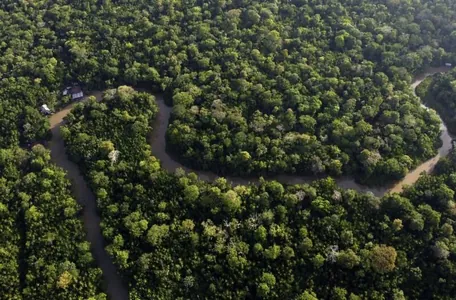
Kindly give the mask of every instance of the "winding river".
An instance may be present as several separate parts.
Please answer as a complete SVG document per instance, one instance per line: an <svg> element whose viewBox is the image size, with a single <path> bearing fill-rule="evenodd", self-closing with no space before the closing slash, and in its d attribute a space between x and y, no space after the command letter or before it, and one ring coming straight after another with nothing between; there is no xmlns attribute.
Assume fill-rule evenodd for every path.
<svg viewBox="0 0 456 300"><path fill-rule="evenodd" d="M63 123L63 119L71 110L74 104L72 104L51 116L50 121L52 135L52 139L50 144L51 158L54 163L65 170L68 178L71 181L73 193L77 201L83 208L83 219L86 232L86 239L90 242L93 256L98 265L102 271L106 291L110 299L115 300L124 300L128 299L128 292L121 280L111 259L104 248L104 240L100 225L100 219L97 210L96 198L84 178L80 172L78 165L70 161L65 151L63 139L61 135L60 128ZM101 92L95 92L91 95L101 98Z"/></svg>
<svg viewBox="0 0 456 300"><path fill-rule="evenodd" d="M424 172L428 174L432 172L435 166L441 157L448 155L452 148L452 138L444 122L440 118L441 124L441 134L442 146L438 150L438 154L434 157L426 161L413 170L408 173L401 181L395 184L395 186L390 189L389 192L401 192L406 185L411 185L415 183L419 178L420 174ZM426 78L426 77L431 76L437 73L445 73L452 69L445 67L441 67L439 68L430 68L426 70L426 71L415 77L414 81L411 86L415 95L417 86L421 84ZM423 104L421 105L426 108L428 108Z"/></svg>
<svg viewBox="0 0 456 300"><path fill-rule="evenodd" d="M220 176L212 172L192 169L185 166L176 160L166 152L166 131L168 127L172 108L166 105L161 95L157 95L156 98L159 108L159 112L153 130L149 139L153 155L157 157L161 162L162 167L170 172L174 172L176 168L183 168L187 173L192 172L198 174L199 178L206 181L213 181ZM362 192L371 192L377 196L381 196L388 192L401 192L406 185L411 185L416 182L422 172L430 173L440 158L448 154L452 147L452 139L444 123L441 121L441 138L443 143L436 156L418 166L417 168L410 172L399 182L392 186L380 187L370 187L356 183L351 177L342 177L335 180L340 187L347 189L353 189ZM298 184L309 183L317 178L310 176L288 175L284 174L265 178L271 180L276 180L282 183L293 184ZM415 77L411 86L415 94L416 87L426 78L434 74L447 72L451 68L443 67L438 68L430 68L421 74ZM252 177L246 177L224 176L232 185L241 185L258 182L258 178Z"/></svg>
<svg viewBox="0 0 456 300"><path fill-rule="evenodd" d="M128 299L128 291L117 272L111 259L104 248L104 240L100 226L100 218L97 211L96 198L81 174L77 165L70 161L65 152L65 146L60 131L64 118L71 110L75 104L71 104L50 117L51 130L53 135L50 145L52 159L57 165L66 170L67 176L72 183L73 191L77 201L83 208L83 217L88 241L91 243L92 252L103 273L107 293L110 299L117 300ZM212 181L220 177L212 172L195 170L184 166L169 155L166 151L166 133L172 108L167 106L161 96L157 95L156 100L159 107L159 111L154 125L154 129L151 133L149 139L153 155L159 159L163 168L170 172L174 172L177 168L181 168L188 172L198 173L199 178L206 181ZM343 188L352 189L362 192L371 192L377 196L381 196L388 192L401 192L404 186L414 184L422 172L430 173L440 158L448 154L452 147L452 139L442 121L441 130L441 137L443 144L435 157L423 163L414 170L409 172L402 180L391 187L372 188L356 183L353 179L345 177L336 180L338 185ZM308 183L317 178L292 175L279 175L267 178L276 180L283 183L294 184ZM428 76L438 73L447 72L450 68L443 67L429 69L415 78L411 86L413 90ZM226 179L234 185L239 185L258 182L258 178L234 177L227 175ZM100 101L102 97L102 92L97 91L90 93Z"/></svg>

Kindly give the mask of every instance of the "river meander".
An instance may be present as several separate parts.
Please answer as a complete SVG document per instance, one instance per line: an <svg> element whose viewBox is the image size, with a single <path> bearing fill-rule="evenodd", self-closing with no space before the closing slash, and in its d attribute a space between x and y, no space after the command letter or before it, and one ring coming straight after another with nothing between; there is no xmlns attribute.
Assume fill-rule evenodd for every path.
<svg viewBox="0 0 456 300"><path fill-rule="evenodd" d="M85 226L87 239L91 244L92 252L97 263L103 272L103 276L110 299L117 300L128 299L128 291L117 272L112 260L104 248L104 239L102 235L95 196L89 187L76 164L70 161L65 152L65 146L60 132L60 128L64 121L64 117L70 112L74 104L71 104L50 117L51 130L53 135L50 146L52 160L67 172L67 176L71 181L74 195L79 204L83 206L83 218ZM212 172L191 169L184 166L166 152L166 131L168 127L172 108L167 106L161 96L157 94L156 99L159 108L159 112L149 139L153 155L160 159L162 168L173 173L177 168L181 168L188 172L196 173L201 180L210 181L217 179L218 175ZM377 196L381 196L388 192L401 192L404 186L414 184L422 172L430 173L440 158L448 154L452 147L452 139L442 121L441 130L441 138L443 143L436 156L418 166L417 168L411 171L399 182L392 187L386 187L372 188L356 183L352 178L344 177L336 180L338 185L343 188L352 189L362 192L371 192ZM274 180L288 184L297 184L308 183L318 178L293 175L277 175L266 179ZM411 86L413 90L428 76L440 72L446 72L450 68L431 68L415 78ZM226 176L225 178L234 185L240 185L259 182L257 177L240 177ZM102 92L95 91L90 94L95 96L99 101L102 97Z"/></svg>
<svg viewBox="0 0 456 300"><path fill-rule="evenodd" d="M212 172L192 169L183 165L166 151L166 133L169 123L172 108L166 105L161 95L157 95L156 100L159 107L159 112L149 139L153 155L159 159L163 168L170 172L174 172L178 168L184 169L187 173L192 172L197 174L201 180L209 181L213 181L220 176ZM347 177L343 177L336 179L337 184L343 188L356 190L360 192L371 192L377 196L381 196L388 192L400 192L407 185L411 185L416 182L422 172L430 173L440 158L448 154L452 147L452 139L444 123L441 121L441 135L442 145L438 150L438 154L434 157L422 163L416 168L408 173L402 180L391 186L383 187L370 187L357 183L353 178ZM282 183L291 184L298 184L309 183L318 178L310 176L289 175L283 174L265 178L269 180L276 180ZM415 93L416 87L427 77L437 73L448 72L450 68L443 67L439 68L430 68L414 78L411 87ZM258 182L258 178L254 177L223 176L234 185L241 185Z"/></svg>

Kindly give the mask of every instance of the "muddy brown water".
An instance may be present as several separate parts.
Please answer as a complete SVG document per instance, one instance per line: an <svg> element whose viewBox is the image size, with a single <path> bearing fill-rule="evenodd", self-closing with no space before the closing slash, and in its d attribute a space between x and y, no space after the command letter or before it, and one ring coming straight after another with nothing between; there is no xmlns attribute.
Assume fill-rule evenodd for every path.
<svg viewBox="0 0 456 300"><path fill-rule="evenodd" d="M50 117L51 129L53 135L50 145L52 159L57 165L66 170L67 176L71 181L74 194L77 200L83 207L83 217L88 240L91 244L93 255L98 265L102 270L108 296L114 300L128 299L128 291L117 272L112 260L104 249L104 240L100 226L100 218L97 211L96 198L81 174L77 165L70 161L66 153L60 130L64 117L70 112L75 104L71 104ZM152 153L160 160L162 168L173 173L177 168L181 168L188 173L193 172L203 181L213 181L220 177L212 172L192 169L183 165L166 152L166 135L172 108L166 105L162 95L156 95L156 101L159 107L159 112L155 121L153 130L149 137ZM418 166L417 168L409 172L402 180L391 187L379 187L373 188L356 183L352 178L344 177L335 180L340 187L347 189L353 189L359 192L371 192L377 196L381 196L388 192L401 192L405 186L414 184L422 172L430 173L440 158L448 154L452 147L452 139L443 121L441 127L441 138L443 143L436 156ZM288 184L300 184L312 182L317 177L290 175L285 174L266 178ZM411 86L414 92L417 86L428 76L449 71L449 68L443 67L439 68L430 68L420 75L416 76ZM253 177L245 177L225 176L226 179L234 185L244 185L250 183L257 183L260 179ZM101 100L102 96L102 91L95 91L90 94Z"/></svg>
<svg viewBox="0 0 456 300"><path fill-rule="evenodd" d="M155 121L153 130L149 138L149 142L151 146L152 154L160 160L162 168L163 168L170 172L174 172L178 167L189 173L194 173L198 175L199 179L211 182L218 178L223 177L234 186L239 185L245 185L251 183L258 183L259 179L255 177L225 176L220 176L213 172L193 169L183 165L166 151L166 133L169 123L170 115L172 111L172 108L166 105L161 95L156 95L156 101L159 107L159 112ZM384 187L374 188L356 183L352 178L346 177L336 179L336 181L339 186L347 189L354 189L361 192L371 192L378 196L382 195L389 189ZM283 174L264 178L267 180L276 180L282 183L291 184L299 184L310 183L316 179L317 177L292 175Z"/></svg>
<svg viewBox="0 0 456 300"><path fill-rule="evenodd" d="M63 118L70 112L74 105L72 104L51 116L50 121L52 135L52 139L50 144L51 158L54 163L65 170L68 177L72 184L73 193L77 201L83 208L83 220L86 232L86 238L90 243L93 256L98 266L102 270L104 282L106 289L105 289L110 299L115 300L124 300L128 299L128 292L116 270L116 268L104 247L104 240L100 226L100 219L97 209L96 198L84 178L80 172L78 165L70 161L65 151L63 139L61 135L60 128L63 123ZM102 94L93 92L93 95L100 99Z"/></svg>
<svg viewBox="0 0 456 300"><path fill-rule="evenodd" d="M423 172L428 174L432 172L435 166L441 157L448 155L452 148L452 141L453 139L448 130L441 118L441 133L440 137L442 141L442 146L438 150L438 154L432 158L426 161L410 172L400 181L392 188L388 192L401 192L405 186L414 184L418 179ZM430 68L426 70L426 71L415 77L415 79L411 86L415 95L417 86L423 82L428 76L431 76L437 73L444 73L448 72L451 68L443 67L438 68ZM428 108L423 104L421 105L426 108Z"/></svg>
<svg viewBox="0 0 456 300"><path fill-rule="evenodd" d="M169 118L173 108L166 105L162 97L159 94L156 98L159 109L159 113L155 122L152 134L149 140L152 152L161 162L162 167L170 172L174 172L177 168L181 168L188 173L192 172L197 174L201 180L209 181L213 181L220 177L214 172L197 170L187 167L183 165L167 153L166 148L166 133L169 123ZM335 180L340 187L347 189L353 189L359 192L371 192L377 196L381 196L388 192L401 192L406 185L411 185L416 182L422 172L430 173L440 158L448 154L452 147L452 139L448 132L447 128L443 122L441 122L441 138L443 143L436 156L418 166L417 168L411 171L399 182L391 186L381 187L370 187L356 183L351 177L342 177ZM276 180L282 183L293 184L298 184L309 183L315 180L317 177L308 176L288 175L284 174L275 176L267 177L268 180ZM430 68L421 74L415 77L411 87L414 93L417 86L427 77L434 74L446 72L451 69L442 66L441 68ZM244 185L250 183L257 183L259 178L249 177L223 176L234 185Z"/></svg>

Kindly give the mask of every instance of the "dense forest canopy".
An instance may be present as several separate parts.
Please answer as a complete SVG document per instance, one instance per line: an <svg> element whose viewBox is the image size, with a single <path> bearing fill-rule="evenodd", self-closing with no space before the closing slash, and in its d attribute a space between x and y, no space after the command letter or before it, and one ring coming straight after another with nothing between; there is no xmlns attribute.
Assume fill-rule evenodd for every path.
<svg viewBox="0 0 456 300"><path fill-rule="evenodd" d="M445 74L438 74L426 80L417 90L418 94L424 101L428 105L436 110L442 118L449 130L453 135L456 134L456 72L453 70Z"/></svg>
<svg viewBox="0 0 456 300"><path fill-rule="evenodd" d="M0 2L0 131L0 299L105 299L100 274L84 236L79 207L72 197L64 172L50 162L50 153L39 144L49 138L49 120L37 110L44 102L55 111L67 103L69 97L61 97L62 88L78 82L87 90L108 88L101 103L92 98L69 114L62 132L71 158L78 163L96 195L108 251L127 282L131 299L182 299L186 298L255 299L452 299L456 293L455 278L456 239L454 234L456 177L456 153L440 161L435 175L423 176L416 185L401 193L380 198L338 188L331 178L304 185L287 185L262 180L260 184L232 187L222 178L213 183L200 182L195 174L167 174L152 155L146 138L158 110L152 95L122 85L126 84L164 93L174 112L167 136L169 150L188 165L217 172L260 175L279 173L353 175L363 182L379 184L400 178L418 163L434 155L439 142L439 120L436 114L423 108L409 86L414 75L429 66L456 63L456 5L455 1L337 0L254 1L250 0L185 1L139 0L5 0ZM419 93L452 111L452 73L442 77Z"/></svg>
<svg viewBox="0 0 456 300"><path fill-rule="evenodd" d="M93 299L102 300L107 298L101 290L101 271L96 266L90 251L90 245L85 239L82 221L79 214L80 208L70 194L69 183L65 176L64 171L51 164L49 151L39 144L30 151L15 148L11 149L0 149L0 229L1 233L0 244L0 299Z"/></svg>
<svg viewBox="0 0 456 300"><path fill-rule="evenodd" d="M259 174L280 173L320 174L325 173L333 175L352 174L362 181L379 183L400 178L419 162L432 156L438 143L438 118L421 108L408 87L413 74L427 66L456 61L453 52L455 44L454 1L215 1L9 1L1 2L2 15L0 72L3 78L26 78L29 94L37 88L43 89L41 95L29 96L23 105L14 109L15 97L6 93L2 105L9 117L1 121L12 130L17 124L19 131L7 139L25 143L42 137L42 129L47 128L37 116L31 116L28 110L45 101L55 106L56 91L66 84L77 81L91 89L125 83L150 87L166 92L174 107L174 117L168 133L169 149L190 165L223 173Z"/></svg>
<svg viewBox="0 0 456 300"><path fill-rule="evenodd" d="M243 299L394 299L449 299L456 293L455 276L456 238L453 233L455 219L456 153L442 161L435 176L426 176L402 194L387 195L381 199L369 194L358 194L352 190L340 190L332 179L317 181L312 184L284 186L275 181L261 181L259 185L231 187L223 178L211 184L197 180L196 174L185 174L178 170L175 175L164 172L151 154L146 140L147 128L155 114L152 97L127 87L106 92L103 102L92 101L78 105L68 117L68 123L63 130L70 155L79 163L96 194L104 225L104 234L108 242L107 249L128 281L131 299L184 299L188 298ZM115 160L111 154L115 151L120 151Z"/></svg>

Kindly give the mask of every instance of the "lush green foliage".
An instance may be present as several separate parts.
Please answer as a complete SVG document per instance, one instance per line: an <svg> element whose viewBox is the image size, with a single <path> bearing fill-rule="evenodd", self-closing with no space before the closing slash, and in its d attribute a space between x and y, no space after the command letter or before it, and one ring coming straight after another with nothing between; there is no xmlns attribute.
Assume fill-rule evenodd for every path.
<svg viewBox="0 0 456 300"><path fill-rule="evenodd" d="M437 74L430 78L426 79L421 86L418 87L417 92L419 96L423 98L428 105L436 110L442 118L451 133L456 134L456 71L454 70L444 74Z"/></svg>
<svg viewBox="0 0 456 300"><path fill-rule="evenodd" d="M145 138L147 130L131 130L133 124L141 123L140 129L147 125L154 114L147 101L135 101L142 95L122 87L115 96L111 90L103 103L93 101L79 106L68 119L68 126L65 130L67 146L72 156L80 162L91 185L96 192L104 226L104 234L108 242L107 248L121 270L129 279L131 299L178 299L183 298L252 299L262 297L266 299L347 299L406 299L449 299L456 293L455 276L456 237L453 233L453 226L456 219L453 199L456 188L456 163L447 159L438 166L443 175L423 177L415 187L406 190L403 195L389 195L381 199L368 194L362 195L350 190L340 190L331 179L319 181L311 185L284 186L276 182L262 182L258 185L232 187L222 178L211 184L196 180L195 174L168 174L160 170L158 162L150 155ZM118 149L122 152L116 162L110 161L107 152ZM128 141L135 141L136 147L131 149Z"/></svg>
<svg viewBox="0 0 456 300"><path fill-rule="evenodd" d="M1 130L0 139L0 148L5 148L11 145L29 145L38 140L44 140L47 136L49 127L48 120L39 112L38 107L44 103L48 103L52 106L56 101L56 97L45 88L36 83L30 82L30 79L23 77L16 79L11 77L0 81L0 126Z"/></svg>
<svg viewBox="0 0 456 300"><path fill-rule="evenodd" d="M39 145L28 152L20 149L0 150L0 228L1 232L0 247L0 283L1 299L89 299L106 299L100 288L101 278L101 271L96 267L90 251L90 244L85 241L83 225L79 218L80 208L70 194L69 183L63 171L51 164L49 152Z"/></svg>
<svg viewBox="0 0 456 300"><path fill-rule="evenodd" d="M120 155L138 159L144 155L144 152L150 152L150 148L146 142L146 137L149 131L151 122L154 118L158 110L153 96L147 93L137 92L131 88L126 86L122 86L117 89L107 90L103 95L103 102L98 102L93 97L86 102L78 104L66 118L69 124L78 124L86 129L79 134L71 136L71 144L74 146L67 150L74 160L83 166L89 163L85 158L90 154L91 160L104 159L109 159L109 154L113 151L120 151ZM68 138L68 127L61 127L64 138ZM103 131L97 131L103 127Z"/></svg>
<svg viewBox="0 0 456 300"><path fill-rule="evenodd" d="M433 155L438 138L438 117L422 108L408 87L412 74L427 66L456 61L455 1L340 0L290 1L228 0L206 1L86 0L3 0L0 4L0 184L0 262L0 293L8 299L53 299L104 298L99 289L100 273L91 259L75 203L62 172L49 163L49 154L39 146L28 152L16 149L46 138L48 122L36 109L45 102L52 108L61 105L57 91L75 80L90 89L127 83L163 91L174 104L173 120L168 133L169 147L190 165L223 173L351 173L368 182L400 178L416 163ZM152 97L123 88L108 93L103 103L90 102L80 106L68 118L69 126L64 132L72 158L80 164L97 195L109 251L129 281L132 299L163 298L296 298L300 299L360 297L371 299L435 298L448 299L456 294L454 283L455 238L453 232L455 179L454 156L439 164L439 176L428 176L403 194L380 198L337 189L331 179L303 186L283 186L275 182L263 182L258 186L232 187L222 180L212 184L198 182L194 175L170 175L161 171L145 140L156 109Z"/></svg>
<svg viewBox="0 0 456 300"><path fill-rule="evenodd" d="M356 174L361 180L378 182L402 177L411 167L434 153L439 128L437 118L419 107L417 100L412 98L408 85L412 74L429 65L453 61L456 32L452 21L455 17L455 1L344 1L340 0L324 1L260 1L256 0L186 1L64 1L24 1L6 0L0 4L1 27L0 32L1 44L0 73L5 78L26 76L34 84L54 91L75 80L91 88L120 84L145 85L167 92L175 104L174 119L168 134L170 146L187 164L224 173L303 173ZM23 117L23 112L11 113L6 122L13 124ZM25 110L25 103L18 103L21 110Z"/></svg>
<svg viewBox="0 0 456 300"><path fill-rule="evenodd" d="M425 7L416 7L414 16L405 2L389 2L387 6L379 3L366 4L356 0L350 3L332 1L327 5L320 5L320 0L309 5L304 0L277 4L253 1L246 7L237 2L229 3L219 18L208 20L205 16L206 10L193 9L189 16L196 15L204 20L195 34L197 41L203 28L208 29L201 38L204 42L215 40L218 51L209 51L204 47L198 47L199 52L211 65L203 75L195 76L180 75L173 85L174 114L176 119L170 128L168 137L173 149L193 166L215 169L220 172L251 173L281 172L316 173L326 172L336 175L346 172L358 174L362 179L383 177L396 179L402 177L416 160L430 156L437 134L437 120L424 113L408 95L406 67L411 72L431 62L440 63L444 49L430 47L431 43L444 41L439 34L431 36L427 31L436 31L429 14Z"/></svg>

